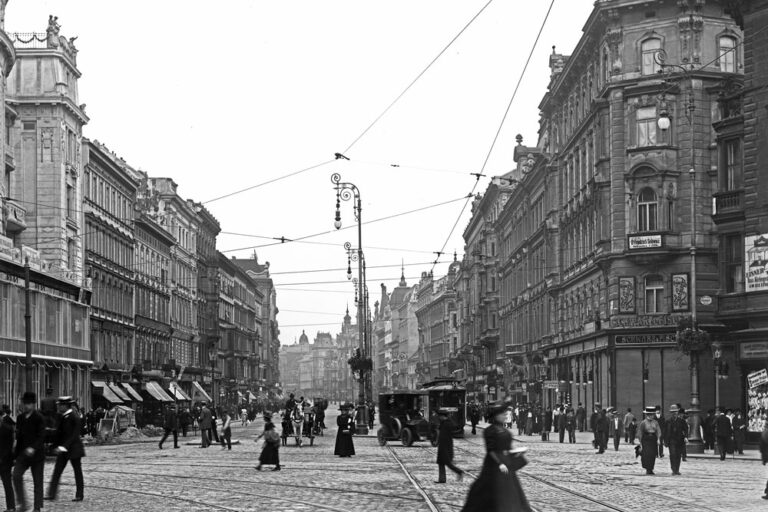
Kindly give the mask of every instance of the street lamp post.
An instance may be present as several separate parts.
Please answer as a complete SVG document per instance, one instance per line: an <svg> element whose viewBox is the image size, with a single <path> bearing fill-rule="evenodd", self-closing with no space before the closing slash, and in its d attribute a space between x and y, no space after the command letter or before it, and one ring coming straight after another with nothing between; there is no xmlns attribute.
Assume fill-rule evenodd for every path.
<svg viewBox="0 0 768 512"><path fill-rule="evenodd" d="M363 268L362 229L362 208L360 191L356 185L348 182L342 182L340 174L334 173L330 178L336 189L336 205L334 227L338 230L342 226L340 210L341 200L347 201L354 200L354 217L357 222L358 240L357 254L358 260L358 295L360 299L358 303L358 321L360 354L364 361L368 360L371 356L368 347L365 304L366 295ZM368 432L368 415L367 406L368 400L372 399L369 379L371 371L364 368L360 372L360 382L359 399L356 432L365 436Z"/></svg>
<svg viewBox="0 0 768 512"><path fill-rule="evenodd" d="M683 79L689 82L690 86L685 112L689 126L690 146L690 167L688 172L689 176L691 195L690 207L691 223L690 252L690 288L691 328L694 333L698 333L697 320L697 302L696 239L697 228L696 223L697 214L696 207L696 175L695 166L694 85L692 73L692 67L666 63L666 53L663 49L654 54L654 59L660 67L660 73L668 75L676 70L682 74ZM690 350L690 381L691 385L690 404L688 410L690 427L688 451L692 453L703 453L703 441L700 434L702 421L700 413L699 370L699 350ZM671 125L664 95L662 92L658 122L658 127L665 133Z"/></svg>

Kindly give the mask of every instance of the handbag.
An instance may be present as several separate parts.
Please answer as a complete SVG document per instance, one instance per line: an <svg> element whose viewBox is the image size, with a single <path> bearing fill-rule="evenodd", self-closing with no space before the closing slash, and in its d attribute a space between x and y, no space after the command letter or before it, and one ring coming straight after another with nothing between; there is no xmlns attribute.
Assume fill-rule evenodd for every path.
<svg viewBox="0 0 768 512"><path fill-rule="evenodd" d="M516 454L509 454L505 455L502 462L506 465L510 472L514 472L518 471L524 467L529 463L526 458L521 452Z"/></svg>

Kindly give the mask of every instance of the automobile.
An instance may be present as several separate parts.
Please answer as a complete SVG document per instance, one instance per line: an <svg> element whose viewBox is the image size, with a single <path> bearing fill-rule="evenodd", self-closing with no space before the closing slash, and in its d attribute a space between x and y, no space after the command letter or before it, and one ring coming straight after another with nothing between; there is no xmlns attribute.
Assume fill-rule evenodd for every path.
<svg viewBox="0 0 768 512"><path fill-rule="evenodd" d="M464 437L464 428L466 420L466 389L459 380L451 378L438 378L424 384L421 389L427 391L428 395L429 410L434 412L441 408L448 411L448 415L454 427L452 433L453 437L459 438ZM439 424L439 420L432 416L429 421Z"/></svg>
<svg viewBox="0 0 768 512"><path fill-rule="evenodd" d="M400 440L403 446L410 446L415 442L429 440L434 447L437 443L437 430L436 425L430 422L428 393L423 390L402 390L393 392L379 394L379 418L380 426L377 432L377 438L380 445L384 446L389 441Z"/></svg>

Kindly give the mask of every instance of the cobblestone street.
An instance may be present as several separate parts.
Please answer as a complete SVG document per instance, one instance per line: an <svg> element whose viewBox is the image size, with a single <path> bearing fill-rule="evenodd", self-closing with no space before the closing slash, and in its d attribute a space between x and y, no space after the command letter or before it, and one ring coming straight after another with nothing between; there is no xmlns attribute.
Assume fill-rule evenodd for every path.
<svg viewBox="0 0 768 512"><path fill-rule="evenodd" d="M167 441L162 451L157 449L157 441L118 445L90 447L85 460L86 495L84 503L70 503L74 490L71 469L66 469L58 502L46 502L46 510L88 511L107 510L175 511L202 510L346 511L402 510L409 511L460 510L472 478L459 482L450 474L447 484L436 484L435 451L428 443L417 443L407 449L398 443L380 447L373 436L355 438L356 456L345 460L333 456L335 427L316 439L313 447L289 445L280 449L283 471L254 471L261 444L252 441L261 430L261 420L255 425L235 428L234 437L242 442L227 452L215 445L205 450L189 444L197 438L181 438L178 451ZM753 454L724 462L715 459L690 457L682 467L682 476L672 477L666 457L657 461L657 476L645 477L631 447L623 444L617 453L611 449L598 456L588 443L589 435L582 432L579 443L571 445L524 436L525 445L530 447L528 466L519 474L530 503L539 511L575 511L636 510L639 505L656 510L744 512L763 509L765 503L760 499L765 481L765 471ZM480 430L477 435L456 441L456 465L477 474L484 454ZM325 420L329 426L335 424L335 411ZM47 483L53 466L48 463L45 473Z"/></svg>

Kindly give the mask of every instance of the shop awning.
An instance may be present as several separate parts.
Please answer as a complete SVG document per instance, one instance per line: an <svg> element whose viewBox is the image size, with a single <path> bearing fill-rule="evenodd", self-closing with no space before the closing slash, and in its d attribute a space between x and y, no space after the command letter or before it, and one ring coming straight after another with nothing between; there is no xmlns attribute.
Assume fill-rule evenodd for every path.
<svg viewBox="0 0 768 512"><path fill-rule="evenodd" d="M169 387L170 394L178 401L191 401L191 399L178 385L171 383Z"/></svg>
<svg viewBox="0 0 768 512"><path fill-rule="evenodd" d="M249 390L248 395L248 399L249 401L253 401L257 400L256 396L251 392Z"/></svg>
<svg viewBox="0 0 768 512"><path fill-rule="evenodd" d="M117 384L113 383L107 383L108 387L124 402L130 402L131 400L130 396Z"/></svg>
<svg viewBox="0 0 768 512"><path fill-rule="evenodd" d="M202 387L198 381L192 381L192 402L199 402L203 401L208 402L212 402L211 398L208 394Z"/></svg>
<svg viewBox="0 0 768 512"><path fill-rule="evenodd" d="M122 383L122 386L126 391L129 396L131 396L131 400L137 402L143 402L143 398L140 395L130 384L126 383Z"/></svg>
<svg viewBox="0 0 768 512"><path fill-rule="evenodd" d="M145 389L155 400L163 402L173 402L174 400L161 388L159 384L153 381L150 381L145 384Z"/></svg>
<svg viewBox="0 0 768 512"><path fill-rule="evenodd" d="M94 393L103 397L104 399L113 404L121 404L124 402L108 387L105 381L91 381L94 388Z"/></svg>
<svg viewBox="0 0 768 512"><path fill-rule="evenodd" d="M238 391L237 392L238 396L240 399L244 398L244 396L242 392Z"/></svg>

